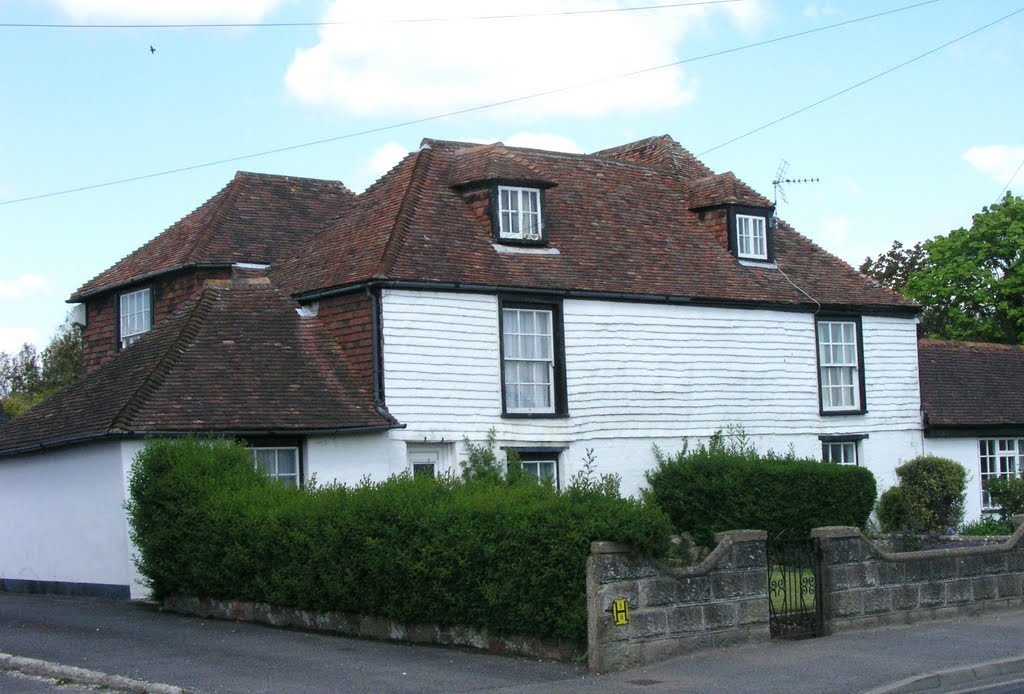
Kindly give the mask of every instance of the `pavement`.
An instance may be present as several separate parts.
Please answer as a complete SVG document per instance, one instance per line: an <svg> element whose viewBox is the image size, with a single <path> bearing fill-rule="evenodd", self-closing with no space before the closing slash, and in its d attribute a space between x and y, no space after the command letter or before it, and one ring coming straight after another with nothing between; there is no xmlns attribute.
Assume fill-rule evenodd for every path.
<svg viewBox="0 0 1024 694"><path fill-rule="evenodd" d="M106 686L109 690L161 694L192 693L327 692L653 692L871 692L948 691L996 677L1024 673L1024 610L993 612L974 617L844 633L800 641L772 641L700 652L648 667L606 675L591 674L579 665L500 656L466 650L369 641L226 621L206 620L163 612L151 605L103 599L0 592L0 655L0 683L0 691L13 693L51 691L38 677L48 677L54 691L69 691L59 683Z"/></svg>

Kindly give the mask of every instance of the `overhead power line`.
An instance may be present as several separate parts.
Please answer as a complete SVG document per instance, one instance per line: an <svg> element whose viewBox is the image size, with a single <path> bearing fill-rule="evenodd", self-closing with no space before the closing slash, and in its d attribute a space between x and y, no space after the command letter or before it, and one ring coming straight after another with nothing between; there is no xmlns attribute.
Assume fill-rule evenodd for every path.
<svg viewBox="0 0 1024 694"><path fill-rule="evenodd" d="M870 77L767 123L704 151L696 155L699 157L729 145L829 101L933 54L962 40L1002 22L1024 11L1024 6L1015 11L946 42L899 64L889 68Z"/></svg>
<svg viewBox="0 0 1024 694"><path fill-rule="evenodd" d="M1002 201L1004 195L1010 187L1013 182L1024 166L1024 158L1021 162L1015 171L1011 176L997 197L994 203L998 203Z"/></svg>
<svg viewBox="0 0 1024 694"><path fill-rule="evenodd" d="M0 23L0 28L90 29L171 29L194 28L279 28L332 26L434 23L500 20L606 14L713 5L740 2L744 0L694 0L686 2L618 8L511 14L454 16L378 19L374 18L330 21L292 22L209 23L147 23L131 24L113 23L105 24L83 23Z"/></svg>
<svg viewBox="0 0 1024 694"><path fill-rule="evenodd" d="M758 47L849 25L933 4L940 0L925 0L920 2L902 7L753 43L709 53L669 63L544 91L484 104L347 133L340 135L292 145L134 176L18 198L0 201L1 206L129 183L191 171L351 139L489 109L636 76ZM724 147L730 141L715 148Z"/></svg>

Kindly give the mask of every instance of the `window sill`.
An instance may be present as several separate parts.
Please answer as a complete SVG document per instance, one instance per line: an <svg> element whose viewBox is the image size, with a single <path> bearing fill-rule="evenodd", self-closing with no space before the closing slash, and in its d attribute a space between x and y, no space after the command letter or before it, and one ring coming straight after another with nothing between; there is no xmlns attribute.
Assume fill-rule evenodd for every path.
<svg viewBox="0 0 1024 694"><path fill-rule="evenodd" d="M499 253L518 254L553 255L560 255L560 251L556 248L548 247L544 245L536 243L517 242L506 240L506 242L500 243L491 243L494 250Z"/></svg>
<svg viewBox="0 0 1024 694"><path fill-rule="evenodd" d="M867 409L857 409L855 410L842 410L820 411L819 415L823 417L844 416L857 416L867 414Z"/></svg>
<svg viewBox="0 0 1024 694"><path fill-rule="evenodd" d="M504 419L569 419L569 413L511 413L503 412L501 416Z"/></svg>
<svg viewBox="0 0 1024 694"><path fill-rule="evenodd" d="M778 267L776 262L765 259L748 258L740 257L739 256L738 261L741 266L748 267L752 267L772 269L777 269Z"/></svg>

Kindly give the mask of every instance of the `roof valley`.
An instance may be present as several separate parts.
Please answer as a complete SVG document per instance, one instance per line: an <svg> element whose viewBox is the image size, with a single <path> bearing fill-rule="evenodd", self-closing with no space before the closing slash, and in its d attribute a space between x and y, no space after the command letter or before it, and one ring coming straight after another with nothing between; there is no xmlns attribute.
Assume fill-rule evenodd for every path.
<svg viewBox="0 0 1024 694"><path fill-rule="evenodd" d="M135 391L127 400L111 422L111 431L120 432L130 432L132 420L146 401L160 386L173 368L197 336L201 327L210 314L213 303L213 289L208 286L203 289L177 336L170 344L158 362Z"/></svg>

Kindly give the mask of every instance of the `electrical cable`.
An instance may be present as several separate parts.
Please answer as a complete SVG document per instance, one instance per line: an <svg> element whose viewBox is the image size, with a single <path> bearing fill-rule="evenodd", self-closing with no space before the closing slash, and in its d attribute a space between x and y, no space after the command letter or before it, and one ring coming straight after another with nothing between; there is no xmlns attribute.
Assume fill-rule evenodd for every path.
<svg viewBox="0 0 1024 694"><path fill-rule="evenodd" d="M271 155L364 136L480 111L622 79L746 50L889 15L933 4L940 0L925 0L913 4L890 10L740 46L713 52L665 64L512 98L371 128L307 142L165 170L88 185L6 200L0 200L0 206L30 201L134 182ZM731 141L715 148L723 147Z"/></svg>
<svg viewBox="0 0 1024 694"><path fill-rule="evenodd" d="M0 23L0 28L86 29L172 29L195 28L283 28L352 25L375 25L483 21L605 14L713 5L740 2L744 0L695 0L687 2L619 8L514 14L384 19L371 19L305 22L202 23L107 24L59 23Z"/></svg>
<svg viewBox="0 0 1024 694"><path fill-rule="evenodd" d="M1010 187L1013 182L1024 166L1024 158L1021 162L1015 171L1011 176L997 197L994 204L997 204L1002 201L1004 195Z"/></svg>
<svg viewBox="0 0 1024 694"><path fill-rule="evenodd" d="M839 91L738 136L704 151L696 155L699 157L729 145L824 103L924 58L958 42L1004 21L1024 11L1024 6L1015 11L991 22L959 36L936 47Z"/></svg>

